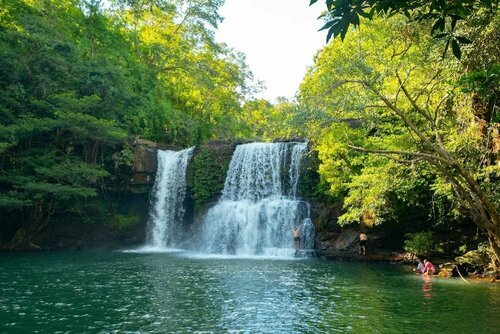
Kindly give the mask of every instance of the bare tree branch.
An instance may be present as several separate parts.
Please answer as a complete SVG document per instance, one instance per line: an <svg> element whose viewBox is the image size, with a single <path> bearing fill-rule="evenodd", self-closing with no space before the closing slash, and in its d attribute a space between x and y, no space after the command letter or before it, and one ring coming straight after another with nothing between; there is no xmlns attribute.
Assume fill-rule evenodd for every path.
<svg viewBox="0 0 500 334"><path fill-rule="evenodd" d="M435 74L422 88L414 99L417 102L420 97L431 83L441 74L442 70L443 69L439 69ZM442 81L440 80L438 80L433 86L438 83Z"/></svg>

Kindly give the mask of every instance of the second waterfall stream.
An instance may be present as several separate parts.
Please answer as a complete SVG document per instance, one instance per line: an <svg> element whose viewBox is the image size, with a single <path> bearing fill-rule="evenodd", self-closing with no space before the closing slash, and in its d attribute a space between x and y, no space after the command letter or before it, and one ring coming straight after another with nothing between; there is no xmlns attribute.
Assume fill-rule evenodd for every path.
<svg viewBox="0 0 500 334"><path fill-rule="evenodd" d="M248 256L260 255L265 256L290 256L294 254L292 234L292 227L298 227L301 231L302 249L314 249L314 227L310 218L310 204L297 198L297 189L299 182L301 160L307 149L307 143L289 142L286 143L252 143L237 146L232 158L221 197L218 203L208 211L201 229L201 251L206 253L243 255Z"/></svg>

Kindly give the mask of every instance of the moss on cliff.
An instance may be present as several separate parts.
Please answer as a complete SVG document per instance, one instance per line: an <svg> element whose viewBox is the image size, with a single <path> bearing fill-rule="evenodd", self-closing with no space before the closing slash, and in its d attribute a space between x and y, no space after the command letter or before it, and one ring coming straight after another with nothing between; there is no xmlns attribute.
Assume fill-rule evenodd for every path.
<svg viewBox="0 0 500 334"><path fill-rule="evenodd" d="M315 198L324 193L324 189L321 188L320 181L320 177L318 172L319 164L319 160L317 155L317 151L311 151L303 158L301 165L300 177L300 181L298 185L298 192L300 196L307 199L311 199Z"/></svg>
<svg viewBox="0 0 500 334"><path fill-rule="evenodd" d="M216 200L220 195L223 189L226 176L235 146L234 144L222 143L210 144L201 146L196 150L193 156L187 172L187 184L191 197L194 202L195 208L199 208L205 204Z"/></svg>

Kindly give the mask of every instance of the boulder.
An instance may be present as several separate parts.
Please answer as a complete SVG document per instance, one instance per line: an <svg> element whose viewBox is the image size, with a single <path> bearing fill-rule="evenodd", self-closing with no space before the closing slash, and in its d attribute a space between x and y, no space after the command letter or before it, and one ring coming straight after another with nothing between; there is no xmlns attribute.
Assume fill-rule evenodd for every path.
<svg viewBox="0 0 500 334"><path fill-rule="evenodd" d="M340 233L337 238L333 240L333 245L332 243L333 248L339 250L346 249L350 246L356 243L359 235L359 231L352 229L343 229Z"/></svg>
<svg viewBox="0 0 500 334"><path fill-rule="evenodd" d="M449 278L455 276L457 276L456 267L456 265L452 263L444 263L439 266L439 272L437 275L437 277L444 278Z"/></svg>
<svg viewBox="0 0 500 334"><path fill-rule="evenodd" d="M153 185L157 168L157 144L143 139L135 138L133 148L134 158L132 164L132 173L130 179L130 186L149 186Z"/></svg>
<svg viewBox="0 0 500 334"><path fill-rule="evenodd" d="M472 268L485 267L489 264L489 258L487 254L483 252L481 252L477 250L472 250L459 257L456 257L456 261L461 265L465 265Z"/></svg>
<svg viewBox="0 0 500 334"><path fill-rule="evenodd" d="M157 165L157 149L150 146L137 144L133 147L134 155L133 165L132 167L133 173L147 173L152 174L156 173Z"/></svg>

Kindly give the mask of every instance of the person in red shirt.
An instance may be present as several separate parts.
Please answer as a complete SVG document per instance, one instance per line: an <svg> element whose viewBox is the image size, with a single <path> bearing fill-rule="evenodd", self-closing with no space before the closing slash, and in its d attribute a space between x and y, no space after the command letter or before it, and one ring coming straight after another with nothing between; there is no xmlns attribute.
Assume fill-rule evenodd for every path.
<svg viewBox="0 0 500 334"><path fill-rule="evenodd" d="M431 262L426 259L424 259L424 269L423 274L431 275L434 274L436 270L434 266Z"/></svg>

